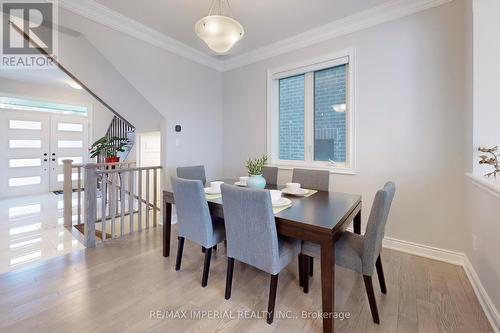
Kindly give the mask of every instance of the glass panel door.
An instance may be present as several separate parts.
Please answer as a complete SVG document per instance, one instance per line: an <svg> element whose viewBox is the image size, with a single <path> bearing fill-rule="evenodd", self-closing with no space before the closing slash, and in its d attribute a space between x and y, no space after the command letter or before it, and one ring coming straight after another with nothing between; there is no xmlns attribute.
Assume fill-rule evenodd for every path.
<svg viewBox="0 0 500 333"><path fill-rule="evenodd" d="M50 191L58 191L63 189L63 166L62 161L66 159L71 159L76 164L87 163L88 151L88 118L80 116L63 116L51 115L51 130L50 175ZM77 177L77 173L72 175L74 183L74 187L76 187Z"/></svg>
<svg viewBox="0 0 500 333"><path fill-rule="evenodd" d="M50 114L26 112L16 110L12 111L2 110L0 116L0 197L27 195L37 193L47 192L49 188L50 119Z"/></svg>

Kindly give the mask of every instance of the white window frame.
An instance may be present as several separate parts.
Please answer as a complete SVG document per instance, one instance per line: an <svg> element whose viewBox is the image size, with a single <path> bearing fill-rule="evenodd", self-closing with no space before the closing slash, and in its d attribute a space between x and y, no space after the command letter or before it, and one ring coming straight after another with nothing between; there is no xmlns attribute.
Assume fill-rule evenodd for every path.
<svg viewBox="0 0 500 333"><path fill-rule="evenodd" d="M268 70L267 95L267 152L270 159L270 165L279 167L281 169L292 169L296 167L323 170L328 170L332 173L345 174L356 174L355 133L355 53L352 48L341 52L309 61L304 63ZM314 161L314 72L320 70L342 65L347 63L346 98L346 163L335 163L319 161ZM305 91L304 156L304 161L284 160L279 160L279 80L285 78L305 74Z"/></svg>

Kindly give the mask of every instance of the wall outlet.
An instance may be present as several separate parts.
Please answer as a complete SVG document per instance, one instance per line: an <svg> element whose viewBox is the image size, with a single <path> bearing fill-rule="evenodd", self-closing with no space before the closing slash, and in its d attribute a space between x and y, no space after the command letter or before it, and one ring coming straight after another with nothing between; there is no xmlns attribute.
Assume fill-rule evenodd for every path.
<svg viewBox="0 0 500 333"><path fill-rule="evenodd" d="M477 238L475 234L473 234L472 237L472 247L474 251L477 251Z"/></svg>

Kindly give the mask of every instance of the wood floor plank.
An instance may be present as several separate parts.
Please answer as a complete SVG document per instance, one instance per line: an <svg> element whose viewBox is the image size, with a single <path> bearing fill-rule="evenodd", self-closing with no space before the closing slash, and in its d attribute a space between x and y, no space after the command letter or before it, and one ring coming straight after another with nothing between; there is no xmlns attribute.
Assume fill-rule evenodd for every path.
<svg viewBox="0 0 500 333"><path fill-rule="evenodd" d="M415 275L413 269L413 265L412 256L407 254L401 254L401 266L399 280L399 292L398 315L398 332L418 332L418 327L417 298Z"/></svg>
<svg viewBox="0 0 500 333"><path fill-rule="evenodd" d="M310 291L306 296L298 285L298 269L296 260L280 274L275 311L280 311L285 317L277 317L272 325L268 325L264 318L252 319L239 319L238 314L266 311L269 288L269 275L246 265L236 262L231 300L224 300L225 279L227 260L224 246L213 253L207 289L201 287L203 256L199 246L186 241L182 266L178 273L174 269L176 242L172 243L171 258L163 258L161 232L159 228L108 242L95 248L57 258L31 268L0 275L0 332L240 332L322 332L322 320L318 315L321 311L321 295L318 264L314 275L310 280ZM381 321L380 326L373 323L362 278L358 273L336 267L336 310L349 315L348 319L335 319L337 332L472 332L492 332L463 270L459 267L384 249L382 258L385 271L388 293L383 295L374 276L375 293ZM169 312L195 314L184 319L157 316ZM223 313L231 314L225 317L214 317ZM199 316L202 311L206 312L202 320Z"/></svg>

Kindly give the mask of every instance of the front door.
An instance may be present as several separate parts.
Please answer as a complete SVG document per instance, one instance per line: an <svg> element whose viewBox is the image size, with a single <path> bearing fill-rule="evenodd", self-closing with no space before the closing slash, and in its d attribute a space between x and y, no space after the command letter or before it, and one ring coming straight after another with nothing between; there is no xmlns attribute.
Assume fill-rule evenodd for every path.
<svg viewBox="0 0 500 333"><path fill-rule="evenodd" d="M0 110L0 197L26 195L61 190L63 186L62 165L62 159L73 159L75 163L85 163L86 151L88 144L88 120L84 117L54 115L49 113L20 111L16 110Z"/></svg>
<svg viewBox="0 0 500 333"><path fill-rule="evenodd" d="M88 149L88 121L86 117L72 116L67 116L51 115L50 145L51 149L50 168L50 191L59 191L63 189L63 182L64 178L63 171L63 160L68 159L72 159L74 164L78 164L87 163ZM75 169L72 175L73 182L77 181L77 172ZM77 186L75 182L73 187Z"/></svg>

